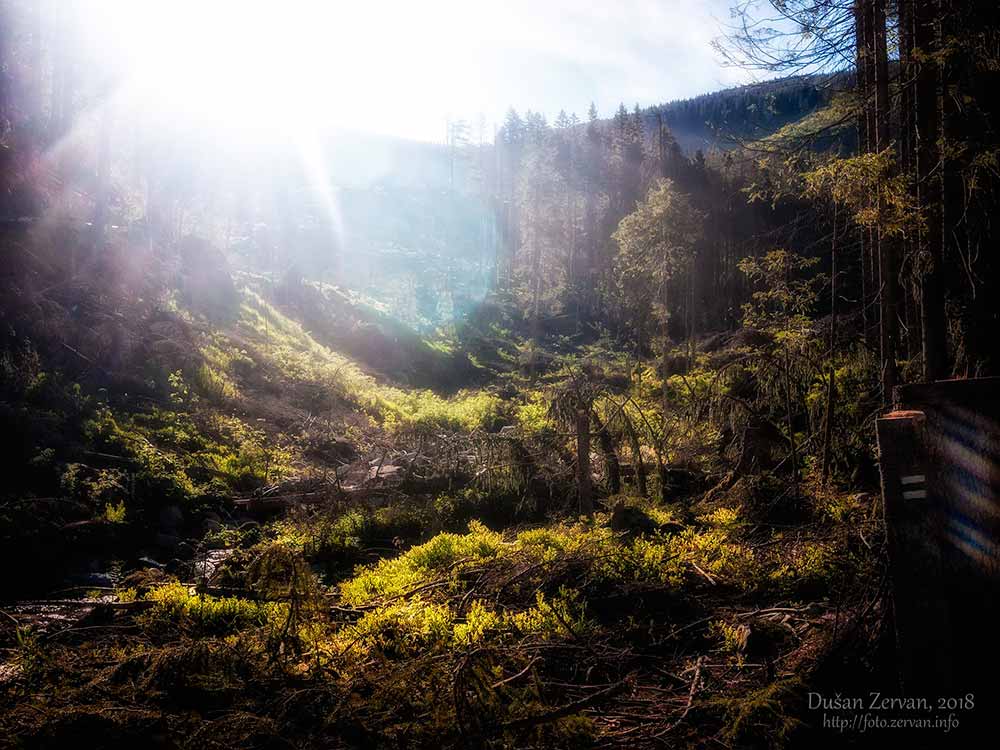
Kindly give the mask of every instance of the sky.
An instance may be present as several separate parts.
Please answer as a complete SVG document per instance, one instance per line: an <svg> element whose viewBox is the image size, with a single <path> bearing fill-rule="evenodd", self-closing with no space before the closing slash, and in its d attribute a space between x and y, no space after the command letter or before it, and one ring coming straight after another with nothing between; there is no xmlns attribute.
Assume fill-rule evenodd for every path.
<svg viewBox="0 0 1000 750"><path fill-rule="evenodd" d="M610 116L621 102L646 106L747 82L747 73L722 66L710 44L728 17L728 0L348 0L79 0L85 7L78 20L90 43L114 60L122 74L121 96L145 105L212 116L220 127L252 137L279 130L340 128L428 141L442 141L449 118L463 118L476 125L482 115L488 139L508 108L541 111L552 121L561 108L584 117L592 100L602 116Z"/></svg>

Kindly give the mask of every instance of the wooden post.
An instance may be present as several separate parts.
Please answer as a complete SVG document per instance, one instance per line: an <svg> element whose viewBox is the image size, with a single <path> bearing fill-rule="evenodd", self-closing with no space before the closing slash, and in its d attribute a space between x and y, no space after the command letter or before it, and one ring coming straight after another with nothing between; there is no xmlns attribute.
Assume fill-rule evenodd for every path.
<svg viewBox="0 0 1000 750"><path fill-rule="evenodd" d="M942 584L942 556L939 538L940 520L939 500L935 497L932 460L928 447L926 415L921 411L895 411L877 421L877 430L880 459L884 517L887 535L899 674L903 694L912 696L943 695L952 682L951 624L947 601Z"/></svg>

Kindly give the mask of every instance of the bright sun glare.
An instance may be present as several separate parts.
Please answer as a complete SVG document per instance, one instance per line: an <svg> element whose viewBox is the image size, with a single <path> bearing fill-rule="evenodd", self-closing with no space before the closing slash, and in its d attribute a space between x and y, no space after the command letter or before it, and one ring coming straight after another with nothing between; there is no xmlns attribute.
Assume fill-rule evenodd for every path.
<svg viewBox="0 0 1000 750"><path fill-rule="evenodd" d="M330 2L301 0L275 1L190 0L85 0L81 13L89 40L103 57L114 59L119 76L119 97L126 102L175 114L186 113L224 129L230 137L301 131L306 123L311 127L366 127L421 112L435 111L443 132L445 114L456 105L454 98L476 88L476 75L455 29L472 21L461 4L448 2L427 4Z"/></svg>

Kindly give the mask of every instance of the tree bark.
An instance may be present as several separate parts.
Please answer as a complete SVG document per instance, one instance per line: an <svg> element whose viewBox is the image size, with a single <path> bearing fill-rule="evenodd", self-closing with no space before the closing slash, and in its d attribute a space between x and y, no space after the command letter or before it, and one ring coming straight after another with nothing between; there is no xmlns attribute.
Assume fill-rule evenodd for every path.
<svg viewBox="0 0 1000 750"><path fill-rule="evenodd" d="M825 484L829 476L832 453L832 432L835 392L835 369L833 362L836 349L837 299L837 208L834 203L833 227L831 247L831 280L830 284L831 304L831 316L829 346L829 359L828 386L824 426L824 433L822 459L822 482Z"/></svg>
<svg viewBox="0 0 1000 750"><path fill-rule="evenodd" d="M648 493L647 478L638 435L632 422L628 415L623 413L624 419L632 456L634 474L637 488L641 497L647 497Z"/></svg>
<svg viewBox="0 0 1000 750"><path fill-rule="evenodd" d="M822 461L822 471L821 475L822 483L826 484L829 477L832 458L832 434L835 397L835 367L831 364L828 371L827 398L825 411L824 434Z"/></svg>
<svg viewBox="0 0 1000 750"><path fill-rule="evenodd" d="M897 363L898 341L897 296L898 274L895 241L887 236L880 226L876 233L879 262L880 343L883 405L887 406L891 403L893 390L898 380ZM889 147L889 103L888 66L886 36L886 0L875 0L872 4L872 23L873 47L875 55L875 98L874 102L875 136L874 151L879 152ZM880 215L883 205L880 190L877 202Z"/></svg>
<svg viewBox="0 0 1000 750"><path fill-rule="evenodd" d="M608 489L612 496L621 492L621 468L611 435L606 425L602 421L596 411L592 409L592 418L597 430L599 445L605 461L605 466L608 478Z"/></svg>
<svg viewBox="0 0 1000 750"><path fill-rule="evenodd" d="M900 169L908 178L908 188L915 205L918 198L916 193L915 116L914 78L916 69L913 60L913 0L898 0L899 78L900 101L899 112L899 149ZM921 347L920 339L919 307L914 286L908 279L902 287L902 317L905 322L906 338L899 343L908 358L917 357ZM913 264L917 243L910 233L902 241L898 258L899 263Z"/></svg>
<svg viewBox="0 0 1000 750"><path fill-rule="evenodd" d="M578 408L576 420L577 446L577 477L579 510L580 514L591 516L594 511L591 481L590 450L590 408Z"/></svg>
<svg viewBox="0 0 1000 750"><path fill-rule="evenodd" d="M938 50L948 50L947 62L938 66L939 80L939 172L941 184L941 233L939 286L958 295L962 283L954 272L966 242L967 223L963 216L967 210L965 176L963 172L967 157L960 156L959 152L969 134L962 130L962 117L959 110L968 105L960 104L962 96L961 83L962 71L969 63L960 38L979 30L963 27L961 14L971 6L981 5L963 0L938 0L938 24L937 28ZM950 368L945 352L941 377L947 377L961 367L968 378L970 352L967 346L972 343L964 333L960 336L964 355L961 362L955 361ZM996 0L992 0L991 5L997 6Z"/></svg>
<svg viewBox="0 0 1000 750"><path fill-rule="evenodd" d="M869 96L869 75L870 59L867 46L868 24L868 5L871 0L855 0L853 13L855 22L856 56L856 86L859 108L857 120L858 154L870 153L871 131ZM861 265L861 302L862 324L865 341L868 346L872 347L871 334L870 305L872 294L870 251L871 238L868 230L861 226L859 230L859 249Z"/></svg>
<svg viewBox="0 0 1000 750"><path fill-rule="evenodd" d="M943 233L941 216L942 186L939 166L940 158L938 143L940 128L938 104L939 92L938 66L934 56L938 50L939 23L937 2L914 2L914 46L919 52L916 77L916 139L917 179L919 203L925 217L925 227L919 238L921 319L924 380L929 382L945 377L947 358L945 331L944 301L941 277Z"/></svg>
<svg viewBox="0 0 1000 750"><path fill-rule="evenodd" d="M669 397L668 377L669 367L669 347L670 341L667 321L664 321L664 328L663 349L661 362L662 372L662 386L661 390L662 408L661 426L663 450L657 450L657 462L661 488L661 498L666 502L667 494L665 463L663 459L663 451L665 453L668 429ZM666 309L666 300L664 300L664 309Z"/></svg>
<svg viewBox="0 0 1000 750"><path fill-rule="evenodd" d="M790 360L786 351L784 361L785 399L786 413L790 451L791 470L793 481L797 484L799 480L798 459L798 453L794 430L791 393Z"/></svg>

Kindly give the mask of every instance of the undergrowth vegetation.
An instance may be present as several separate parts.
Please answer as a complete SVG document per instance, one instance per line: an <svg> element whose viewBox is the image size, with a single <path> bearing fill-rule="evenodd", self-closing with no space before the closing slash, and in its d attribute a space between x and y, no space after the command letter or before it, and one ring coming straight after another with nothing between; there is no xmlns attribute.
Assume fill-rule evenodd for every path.
<svg viewBox="0 0 1000 750"><path fill-rule="evenodd" d="M286 375L307 382L323 383L347 400L367 412L387 429L412 425L470 430L493 426L501 413L501 401L496 396L483 392L465 392L449 398L442 397L430 390L407 389L386 385L363 371L357 363L317 342L313 336L250 289L245 289L239 325L256 334L263 345L261 355L270 359Z"/></svg>
<svg viewBox="0 0 1000 750"><path fill-rule="evenodd" d="M724 62L791 77L649 108L546 116L511 109L491 134L449 117L445 146L310 128L293 139L293 118L341 95L316 88L321 80L366 82L406 49L379 49L383 28L343 27L366 57L346 72L312 64L334 49L319 3L243 3L231 13L200 13L176 45L150 44L146 4L0 2L0 567L0 748L486 750L822 747L876 736L826 732L811 697L896 693L909 651L899 589L910 534L886 534L876 429L924 383L963 392L945 430L964 452L944 477L931 450L903 496L926 501L949 482L972 499L942 515L972 531L940 556L963 579L937 608L979 637L951 638L929 619L917 625L941 638L926 671L980 661L992 616L973 573L989 567L987 504L992 399L969 395L996 383L939 383L993 374L1000 359L996 330L1000 264L991 247L1000 199L1000 99L995 95L1000 29L998 3L734 0L716 47ZM409 42L478 40L477 13L448 14L445 36L421 5L403 34ZM675 12L697 26L696 2L634 15L646 43ZM546 81L544 54L516 68L529 90ZM529 2L516 11L519 34L533 40L540 27ZM1000 664L984 657L972 676L991 686ZM203 70L206 51L225 63L221 78ZM616 16L571 13L565 28ZM416 126L403 106L392 127ZM495 3L489 25L511 10Z"/></svg>
<svg viewBox="0 0 1000 750"><path fill-rule="evenodd" d="M246 276L225 320L212 321L169 294L158 311L185 346L165 346L142 365L141 397L61 377L30 347L0 361L1 385L31 423L41 423L41 403L53 404L72 439L60 444L38 440L26 460L55 478L51 492L73 503L83 549L120 549L124 538L151 540L122 553L139 560L81 585L88 619L63 630L20 628L3 642L17 671L0 716L0 729L27 747L59 744L85 722L128 744L162 726L185 747L300 745L335 736L344 747L577 747L714 737L739 747L777 745L800 732L801 675L828 651L834 608L867 625L869 592L854 582L880 578L870 541L879 537L869 495L843 490L867 445L855 439L854 422L868 419L870 361L844 354L834 374L845 398L857 396L830 428L828 472L810 440L825 417L824 379L808 366L810 331L804 321L793 342L776 334L667 347L653 361L626 357L606 338L582 347L560 338L551 350L500 341L499 323L484 323L476 347L493 369L493 383L441 393L391 382L315 336L255 278ZM427 348L444 362L463 354L459 339ZM776 370L784 346L793 346L802 366ZM804 445L794 476L786 467L789 444ZM10 529L25 518L14 506L3 506ZM784 395L803 405L789 424Z"/></svg>
<svg viewBox="0 0 1000 750"><path fill-rule="evenodd" d="M772 643L805 644L803 631L793 625L775 627L741 615L715 620L705 598L751 597L766 614L768 601L781 602L780 611L807 611L793 602L809 590L831 592L858 573L845 567L837 537L815 542L775 536L768 545L758 545L735 507L720 506L680 529L673 511L632 497L630 507L670 525L670 531L617 532L605 525L611 515L509 531L492 530L474 520L464 532L444 532L370 564L355 565L362 548L383 533L419 536L422 526L399 524L403 508L299 516L278 521L265 541L247 540L227 564L233 593L199 589L169 578L121 587L118 600L137 609L135 621L148 644L122 640L114 671L91 677L138 709L154 695L125 694L118 673L152 686L172 701L193 701L214 683L215 702L247 694L248 680L288 685L287 701L305 689L313 695L309 720L269 711L262 702L251 712L273 732L314 732L335 725L369 746L394 746L402 735L418 745L435 738L452 743L471 732L566 747L592 741L601 724L575 710L548 717L546 684L568 680L581 659L595 683L631 693L638 706L656 669L670 669L676 647L719 642L717 657L743 668ZM797 686L788 680L748 687L746 696L717 697L696 706L700 717L735 741L787 738L799 722L789 708ZM46 657L32 669L37 686L49 684L68 669L94 669L78 662L74 667ZM218 719L185 719L202 736L221 737L226 725ZM451 695L460 688L477 707L477 728L472 728ZM365 720L401 700L407 711L388 724ZM338 560L329 573L309 567L307 559ZM633 653L638 632L656 655ZM683 613L684 628L657 613ZM362 701L348 697L360 690L368 696ZM30 640L20 647L28 660ZM816 531L834 527L820 521Z"/></svg>

